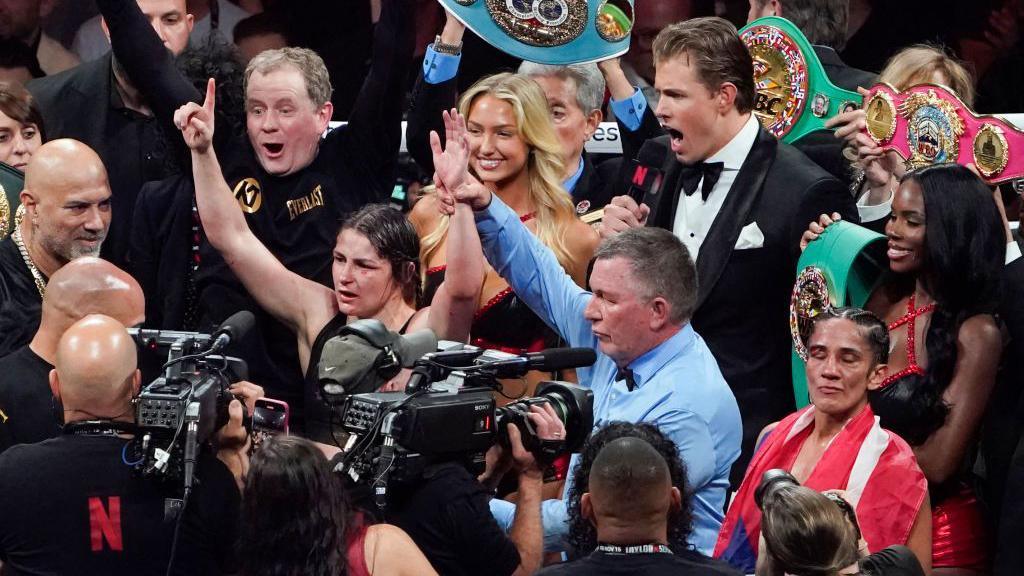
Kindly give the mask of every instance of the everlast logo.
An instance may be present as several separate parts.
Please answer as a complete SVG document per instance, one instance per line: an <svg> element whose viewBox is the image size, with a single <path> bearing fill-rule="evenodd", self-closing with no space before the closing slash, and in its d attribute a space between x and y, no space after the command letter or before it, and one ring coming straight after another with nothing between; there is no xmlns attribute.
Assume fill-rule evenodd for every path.
<svg viewBox="0 0 1024 576"><path fill-rule="evenodd" d="M233 191L235 198L243 212L248 213L254 213L260 209L262 203L261 188L259 182L253 178L245 178L236 185Z"/></svg>
<svg viewBox="0 0 1024 576"><path fill-rule="evenodd" d="M319 184L309 195L301 198L287 201L286 204L289 212L290 220L293 220L302 214L316 207L324 205L322 189Z"/></svg>
<svg viewBox="0 0 1024 576"><path fill-rule="evenodd" d="M754 107L755 111L764 114L774 116L779 113L778 107L783 101L783 99L779 97L773 97L768 94L758 91Z"/></svg>

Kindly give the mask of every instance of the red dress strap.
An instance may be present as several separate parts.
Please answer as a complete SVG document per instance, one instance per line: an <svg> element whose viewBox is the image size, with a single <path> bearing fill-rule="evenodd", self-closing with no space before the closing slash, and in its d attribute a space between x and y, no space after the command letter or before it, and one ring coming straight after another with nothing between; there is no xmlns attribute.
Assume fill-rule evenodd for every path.
<svg viewBox="0 0 1024 576"><path fill-rule="evenodd" d="M879 388L883 388L904 377L911 374L924 375L926 371L916 362L916 317L932 312L936 306L934 302L920 308L915 308L915 295L911 294L908 300L907 313L888 325L889 332L905 324L907 325L906 352L908 363L907 367L886 377Z"/></svg>
<svg viewBox="0 0 1024 576"><path fill-rule="evenodd" d="M360 525L350 531L347 540L346 550L347 564L347 574L350 576L371 576L366 560L365 549L365 542L367 533L369 526L365 524L360 514L355 520Z"/></svg>

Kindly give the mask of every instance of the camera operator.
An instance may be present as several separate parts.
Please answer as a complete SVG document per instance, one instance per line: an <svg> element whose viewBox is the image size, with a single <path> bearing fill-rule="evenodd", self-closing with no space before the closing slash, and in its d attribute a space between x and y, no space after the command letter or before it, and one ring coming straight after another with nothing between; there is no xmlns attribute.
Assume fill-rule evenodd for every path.
<svg viewBox="0 0 1024 576"><path fill-rule="evenodd" d="M196 488L180 512L180 483L140 477L129 460L133 459L133 399L140 386L135 343L121 323L104 315L90 315L71 326L61 337L56 352L56 366L49 376L54 396L64 405L65 422L64 435L35 444L14 446L0 456L0 556L7 574L34 573L75 574L165 574L173 553L175 574L214 574L233 571L232 553L240 496L229 471L213 457L200 453L196 467ZM233 399L229 426L237 430L241 418L242 404Z"/></svg>
<svg viewBox="0 0 1024 576"><path fill-rule="evenodd" d="M836 491L821 493L799 485L793 477L781 470L772 470L765 474L758 491L763 517L756 572L756 576L841 576L850 575L873 576L924 576L924 571L913 552L905 546L895 545L866 556L867 547L861 536L856 514L842 492Z"/></svg>
<svg viewBox="0 0 1024 576"><path fill-rule="evenodd" d="M533 574L540 567L542 558L541 494L544 464L523 447L520 432L514 424L508 424L509 449L494 445L488 456L489 470L484 474L488 487L472 476L460 461L441 462L427 467L420 482L415 485L397 485L390 493L391 512L386 520L404 529L424 553L438 573L448 576L484 574L500 576ZM489 509L490 488L499 481L505 468L510 465L518 480L518 506L508 535L498 526ZM530 406L530 418L541 440L556 441L566 438L564 426L551 405Z"/></svg>

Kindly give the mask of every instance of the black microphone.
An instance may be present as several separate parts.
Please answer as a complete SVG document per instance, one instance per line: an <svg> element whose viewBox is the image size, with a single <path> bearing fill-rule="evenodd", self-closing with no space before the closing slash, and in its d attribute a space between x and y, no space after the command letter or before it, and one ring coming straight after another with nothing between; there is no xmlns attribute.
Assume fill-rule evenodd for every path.
<svg viewBox="0 0 1024 576"><path fill-rule="evenodd" d="M646 204L652 212L648 217L647 223L653 222L653 210L659 205L660 195L664 175L661 169L669 150L664 144L656 140L647 140L639 151L637 157L633 162L634 169L627 193L637 204Z"/></svg>
<svg viewBox="0 0 1024 576"><path fill-rule="evenodd" d="M583 367L592 365L596 360L596 352L591 348L568 347L548 349L538 352L524 354L510 359L480 365L480 369L494 371L496 378L513 378L520 377L533 370L552 372L565 369Z"/></svg>
<svg viewBox="0 0 1024 576"><path fill-rule="evenodd" d="M234 314L222 322L213 336L214 340L209 353L214 353L220 351L232 341L236 341L242 337L251 330L255 323L255 318L253 314L247 310L243 310Z"/></svg>

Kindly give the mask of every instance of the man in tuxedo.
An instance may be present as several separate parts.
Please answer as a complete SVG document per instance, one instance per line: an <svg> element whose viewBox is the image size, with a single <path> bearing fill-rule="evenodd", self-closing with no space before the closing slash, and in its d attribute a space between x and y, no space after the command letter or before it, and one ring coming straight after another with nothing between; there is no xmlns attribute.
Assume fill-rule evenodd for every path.
<svg viewBox="0 0 1024 576"><path fill-rule="evenodd" d="M874 85L876 77L873 73L850 67L842 61L838 54L845 46L848 26L849 0L750 0L750 10L748 14L748 24L754 20L768 16L779 16L789 20L800 29L810 43L830 82L842 89L856 92L859 86L866 89ZM831 130L818 130L803 137L793 144L811 159L845 184L849 184L851 179L850 163L843 155L843 141L836 138Z"/></svg>
<svg viewBox="0 0 1024 576"><path fill-rule="evenodd" d="M752 58L731 23L719 18L698 18L665 27L654 43L656 86L661 95L655 114L668 134L647 141L637 157L650 157L651 149L663 150L663 183L654 205L639 204L629 196L617 196L605 209L601 232L605 238L632 227L651 225L672 230L695 256L699 285L697 307L691 324L705 338L738 402L744 424L743 453L733 469L733 486L738 486L759 430L796 409L790 375L789 295L793 286L800 234L820 213L837 212L856 221L857 209L843 185L794 148L780 142L761 128L752 111L755 98Z"/></svg>

